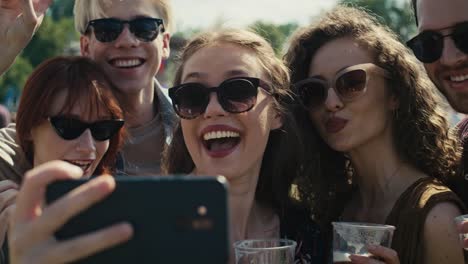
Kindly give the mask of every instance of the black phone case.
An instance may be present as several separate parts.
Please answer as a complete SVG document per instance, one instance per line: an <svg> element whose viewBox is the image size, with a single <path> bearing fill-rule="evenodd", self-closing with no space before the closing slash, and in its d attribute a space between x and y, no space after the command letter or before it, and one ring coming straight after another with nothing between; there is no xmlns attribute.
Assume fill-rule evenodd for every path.
<svg viewBox="0 0 468 264"><path fill-rule="evenodd" d="M73 218L54 234L58 240L68 239L100 229L119 222L126 221L130 222L134 229L134 236L130 241L76 262L81 264L126 263L189 263L218 264L227 262L229 249L227 199L227 190L223 179L215 177L200 177L175 176L171 177L117 177L116 189L109 197ZM46 198L49 204L86 181L82 180L74 181L57 181L47 187Z"/></svg>

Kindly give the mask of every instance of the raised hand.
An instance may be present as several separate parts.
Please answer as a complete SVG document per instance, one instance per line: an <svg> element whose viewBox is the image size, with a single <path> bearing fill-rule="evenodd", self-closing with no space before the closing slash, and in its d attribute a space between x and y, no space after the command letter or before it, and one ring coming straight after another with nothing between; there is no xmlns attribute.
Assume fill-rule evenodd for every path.
<svg viewBox="0 0 468 264"><path fill-rule="evenodd" d="M10 254L10 263L14 264L21 263L44 263L51 264L72 262L128 240L132 235L132 227L127 223L117 224L100 230L64 241L57 241L53 234L72 217L108 195L115 189L115 180L110 176L100 176L78 187L48 206L44 207L45 191L48 184L54 181L62 179L76 179L82 176L82 172L80 168L61 161L54 161L39 166L28 172L25 177L17 197L17 204L10 220L10 229L8 235Z"/></svg>
<svg viewBox="0 0 468 264"><path fill-rule="evenodd" d="M0 60L0 75L11 65L16 57L20 52L29 42L35 32L43 20L46 10L51 4L53 0L0 0L0 56L3 60Z"/></svg>

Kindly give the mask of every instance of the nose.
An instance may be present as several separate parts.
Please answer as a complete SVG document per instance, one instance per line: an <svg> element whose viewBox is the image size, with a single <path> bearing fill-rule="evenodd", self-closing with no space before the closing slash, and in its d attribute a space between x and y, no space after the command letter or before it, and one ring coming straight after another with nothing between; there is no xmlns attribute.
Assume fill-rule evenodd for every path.
<svg viewBox="0 0 468 264"><path fill-rule="evenodd" d="M96 150L95 141L93 137L92 136L90 129L88 128L81 134L77 141L76 150L83 153L94 153Z"/></svg>
<svg viewBox="0 0 468 264"><path fill-rule="evenodd" d="M446 66L452 66L450 67L456 66L467 59L467 55L458 49L455 44L452 38L450 37L445 37L444 40L444 46L440 60L441 64L445 65Z"/></svg>
<svg viewBox="0 0 468 264"><path fill-rule="evenodd" d="M114 42L115 47L120 48L125 48L134 47L138 45L140 41L136 38L130 30L129 25L127 24L125 24L123 30L118 37Z"/></svg>
<svg viewBox="0 0 468 264"><path fill-rule="evenodd" d="M327 95L327 97L325 101L325 106L328 111L333 112L337 111L343 108L344 104L343 103L339 97L334 89L330 87L328 90Z"/></svg>
<svg viewBox="0 0 468 264"><path fill-rule="evenodd" d="M204 116L206 118L211 118L219 116L224 116L226 115L226 111L223 109L218 100L217 95L214 91L210 95L209 102L205 111Z"/></svg>

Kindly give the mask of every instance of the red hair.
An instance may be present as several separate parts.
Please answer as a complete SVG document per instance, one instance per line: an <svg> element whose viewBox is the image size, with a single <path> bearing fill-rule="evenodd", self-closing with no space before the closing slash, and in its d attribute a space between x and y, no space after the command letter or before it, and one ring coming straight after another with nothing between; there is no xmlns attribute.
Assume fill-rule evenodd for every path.
<svg viewBox="0 0 468 264"><path fill-rule="evenodd" d="M123 119L123 112L116 99L113 94L116 90L111 82L106 76L103 70L93 61L84 57L55 57L40 64L31 75L28 79L23 90L17 113L17 119L16 130L19 143L30 162L33 163L34 157L34 143L30 138L30 134L32 129L48 118L49 110L51 104L56 98L58 94L65 92L65 102L59 114L65 114L71 111L75 105L80 103L82 98L87 98L86 105L81 106L88 110L88 114L105 112L111 114L112 118ZM124 129L120 129L110 140L108 149L94 172L95 174L112 173L114 170L117 154L123 142L124 134Z"/></svg>

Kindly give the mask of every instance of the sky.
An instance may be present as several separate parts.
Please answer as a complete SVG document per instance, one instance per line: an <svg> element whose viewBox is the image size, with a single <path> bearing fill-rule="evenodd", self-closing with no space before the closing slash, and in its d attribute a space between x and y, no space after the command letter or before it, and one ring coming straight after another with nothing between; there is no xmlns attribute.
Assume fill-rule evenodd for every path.
<svg viewBox="0 0 468 264"><path fill-rule="evenodd" d="M309 23L313 17L330 8L336 4L337 0L237 0L233 1L227 0L173 0L172 4L175 11L176 24L177 30L182 31L193 28L207 28L222 21L222 26L240 27L245 26L255 21L260 20L277 24L282 24L291 22L295 22L301 25Z"/></svg>

